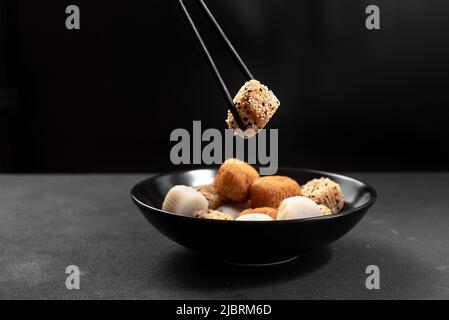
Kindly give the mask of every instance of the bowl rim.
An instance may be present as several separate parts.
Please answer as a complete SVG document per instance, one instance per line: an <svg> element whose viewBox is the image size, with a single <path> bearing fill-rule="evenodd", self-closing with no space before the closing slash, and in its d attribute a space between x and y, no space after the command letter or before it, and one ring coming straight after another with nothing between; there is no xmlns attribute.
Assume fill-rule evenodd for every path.
<svg viewBox="0 0 449 320"><path fill-rule="evenodd" d="M322 216L296 219L280 220L256 221L227 220L209 219L201 219L167 211L149 205L138 199L135 195L137 188L144 184L145 182L165 176L195 171L208 170L214 169L219 167L217 164L206 168L186 169L179 169L167 172L157 174L151 177L143 179L133 186L130 193L132 199L138 206L155 211L159 214L167 214L178 217L182 219L197 221L204 223L249 224L271 224L300 223L298 222L304 223L322 220L337 219L347 215L354 214L373 205L377 199L378 195L376 190L369 184L361 180L345 175L337 173L334 173L327 171L303 168L289 167L279 167L278 171L288 170L297 171L302 171L327 176L333 176L348 180L364 185L370 195L370 199L365 203L359 206L333 214Z"/></svg>

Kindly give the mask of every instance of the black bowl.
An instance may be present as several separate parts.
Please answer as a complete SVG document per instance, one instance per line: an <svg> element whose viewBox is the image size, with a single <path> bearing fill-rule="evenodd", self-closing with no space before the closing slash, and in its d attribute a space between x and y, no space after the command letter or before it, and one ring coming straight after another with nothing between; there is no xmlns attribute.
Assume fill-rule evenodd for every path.
<svg viewBox="0 0 449 320"><path fill-rule="evenodd" d="M133 200L148 221L167 237L181 245L222 261L243 264L269 264L292 260L301 253L325 246L340 238L356 225L376 200L376 192L372 187L358 180L342 175L319 171L290 168L278 169L278 174L291 177L302 184L313 178L327 177L339 183L345 196L345 206L339 214L303 219L276 221L231 221L200 219L166 212L160 209L165 196L171 187L178 185L196 186L213 182L216 173L216 169L189 170L159 175L145 180L133 187L131 194Z"/></svg>

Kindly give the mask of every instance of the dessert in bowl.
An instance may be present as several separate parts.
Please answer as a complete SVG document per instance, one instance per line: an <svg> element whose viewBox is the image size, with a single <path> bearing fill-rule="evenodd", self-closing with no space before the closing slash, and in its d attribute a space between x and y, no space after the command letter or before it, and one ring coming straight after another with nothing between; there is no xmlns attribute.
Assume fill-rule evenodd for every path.
<svg viewBox="0 0 449 320"><path fill-rule="evenodd" d="M131 194L133 200L148 221L165 236L185 247L222 261L243 264L267 264L288 261L307 251L325 246L340 238L356 225L376 200L376 192L372 187L358 180L345 176L328 172L290 168L280 168L277 176L286 178L260 177L247 167L243 168L245 175L234 167L243 165L236 159L227 160L220 168L186 170L163 174L144 180L133 187ZM252 206L253 199L257 207Z"/></svg>

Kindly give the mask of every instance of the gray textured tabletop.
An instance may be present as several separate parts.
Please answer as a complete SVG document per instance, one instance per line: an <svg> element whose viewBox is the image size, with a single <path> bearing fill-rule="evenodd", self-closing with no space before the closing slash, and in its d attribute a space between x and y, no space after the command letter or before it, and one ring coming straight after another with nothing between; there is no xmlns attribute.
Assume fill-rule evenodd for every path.
<svg viewBox="0 0 449 320"><path fill-rule="evenodd" d="M379 194L378 201L364 219L348 234L327 248L306 255L294 262L275 267L253 268L224 265L209 260L187 250L170 241L156 231L144 218L130 200L129 191L132 185L147 175L0 175L0 298L67 299L262 299L347 299L416 299L449 298L449 173L394 174L364 173L348 174L374 185ZM67 265L77 265L81 271L80 290L68 290L65 285ZM367 265L377 265L380 269L380 290L368 290L365 286Z"/></svg>

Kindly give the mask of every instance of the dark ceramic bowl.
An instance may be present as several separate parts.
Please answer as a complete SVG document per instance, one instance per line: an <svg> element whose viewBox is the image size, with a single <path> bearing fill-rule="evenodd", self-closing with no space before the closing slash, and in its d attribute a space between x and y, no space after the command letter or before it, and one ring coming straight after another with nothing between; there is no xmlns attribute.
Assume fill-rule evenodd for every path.
<svg viewBox="0 0 449 320"><path fill-rule="evenodd" d="M201 219L166 212L160 209L165 196L171 187L181 184L191 186L212 183L216 173L216 169L207 169L180 171L156 176L145 180L133 187L131 194L133 200L148 221L167 237L181 245L222 261L243 264L268 264L286 261L293 259L304 252L325 246L340 238L356 225L376 200L376 191L370 186L358 180L345 176L326 172L291 168L279 169L277 174L288 176L303 184L312 178L327 177L339 183L345 196L346 201L343 209L339 214L303 219L276 221L229 221Z"/></svg>

